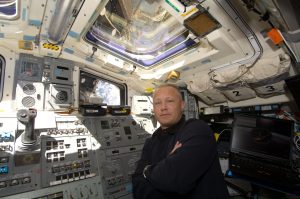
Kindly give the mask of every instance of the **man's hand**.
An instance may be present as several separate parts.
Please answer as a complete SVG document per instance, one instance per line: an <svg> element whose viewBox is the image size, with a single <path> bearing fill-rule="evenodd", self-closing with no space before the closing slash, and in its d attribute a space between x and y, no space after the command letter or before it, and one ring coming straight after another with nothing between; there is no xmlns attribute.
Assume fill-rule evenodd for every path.
<svg viewBox="0 0 300 199"><path fill-rule="evenodd" d="M182 146L182 144L178 141L177 141L169 155L173 154L176 150Z"/></svg>

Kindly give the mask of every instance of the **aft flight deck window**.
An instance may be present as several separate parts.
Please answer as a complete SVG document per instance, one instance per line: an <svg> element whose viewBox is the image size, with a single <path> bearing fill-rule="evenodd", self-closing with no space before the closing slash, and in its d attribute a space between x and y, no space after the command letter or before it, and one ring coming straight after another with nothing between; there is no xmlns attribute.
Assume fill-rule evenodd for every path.
<svg viewBox="0 0 300 199"><path fill-rule="evenodd" d="M181 52L189 47L193 46L196 42L188 37L189 31L174 17L162 7L160 0L147 1L141 0L132 0L128 1L120 0L115 0L113 1L109 1L85 36L86 41L129 61L139 66L146 67L154 66L156 64Z"/></svg>
<svg viewBox="0 0 300 199"><path fill-rule="evenodd" d="M101 104L114 105L125 105L126 101L126 85L113 82L91 74L81 71L80 76L80 84L79 88L80 92L79 101L80 105L97 105Z"/></svg>
<svg viewBox="0 0 300 199"><path fill-rule="evenodd" d="M3 57L0 55L0 101L2 100L3 92L4 76L5 61Z"/></svg>
<svg viewBox="0 0 300 199"><path fill-rule="evenodd" d="M19 0L0 0L0 19L13 20L18 19L19 17L19 4L20 4Z"/></svg>

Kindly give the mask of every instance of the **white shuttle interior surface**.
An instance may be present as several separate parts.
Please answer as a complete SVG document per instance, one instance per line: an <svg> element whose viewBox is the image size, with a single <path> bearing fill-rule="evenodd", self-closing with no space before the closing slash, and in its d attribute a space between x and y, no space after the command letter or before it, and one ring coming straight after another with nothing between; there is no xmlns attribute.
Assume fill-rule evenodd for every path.
<svg viewBox="0 0 300 199"><path fill-rule="evenodd" d="M233 114L237 110L251 110L262 113L275 113L278 107L286 109L284 117L292 120L297 124L297 105L300 99L290 93L286 81L300 74L300 24L299 3L295 0L282 1L278 0L41 0L0 0L0 198L12 199L16 198L95 199L132 198L131 176L142 151L144 142L159 126L153 115L151 95L156 86L166 83L175 84L180 87L186 106L184 112L186 118L206 118L211 124L221 119L215 115ZM295 177L300 176L300 125L296 126L291 137L291 151L290 160L293 165ZM300 94L300 77L292 89L297 85Z"/></svg>

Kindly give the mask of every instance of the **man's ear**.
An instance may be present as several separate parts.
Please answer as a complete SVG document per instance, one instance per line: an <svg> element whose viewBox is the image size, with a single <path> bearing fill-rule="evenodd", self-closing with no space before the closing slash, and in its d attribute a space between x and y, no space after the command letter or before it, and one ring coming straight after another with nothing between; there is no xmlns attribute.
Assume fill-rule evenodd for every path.
<svg viewBox="0 0 300 199"><path fill-rule="evenodd" d="M185 101L182 100L181 105L181 110L183 113L185 106Z"/></svg>

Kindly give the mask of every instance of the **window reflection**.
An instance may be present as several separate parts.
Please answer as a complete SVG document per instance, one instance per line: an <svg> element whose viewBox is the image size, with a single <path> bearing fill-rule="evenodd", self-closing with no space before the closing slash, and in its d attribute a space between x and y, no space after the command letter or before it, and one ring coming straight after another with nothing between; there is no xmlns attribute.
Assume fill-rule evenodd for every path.
<svg viewBox="0 0 300 199"><path fill-rule="evenodd" d="M188 37L189 33L182 24L163 8L160 0L147 1L137 0L117 0L115 1L109 1L104 9L100 13L97 19L86 35L87 41L97 45L99 47L121 56L141 66L151 66L158 62L171 56L196 43Z"/></svg>

